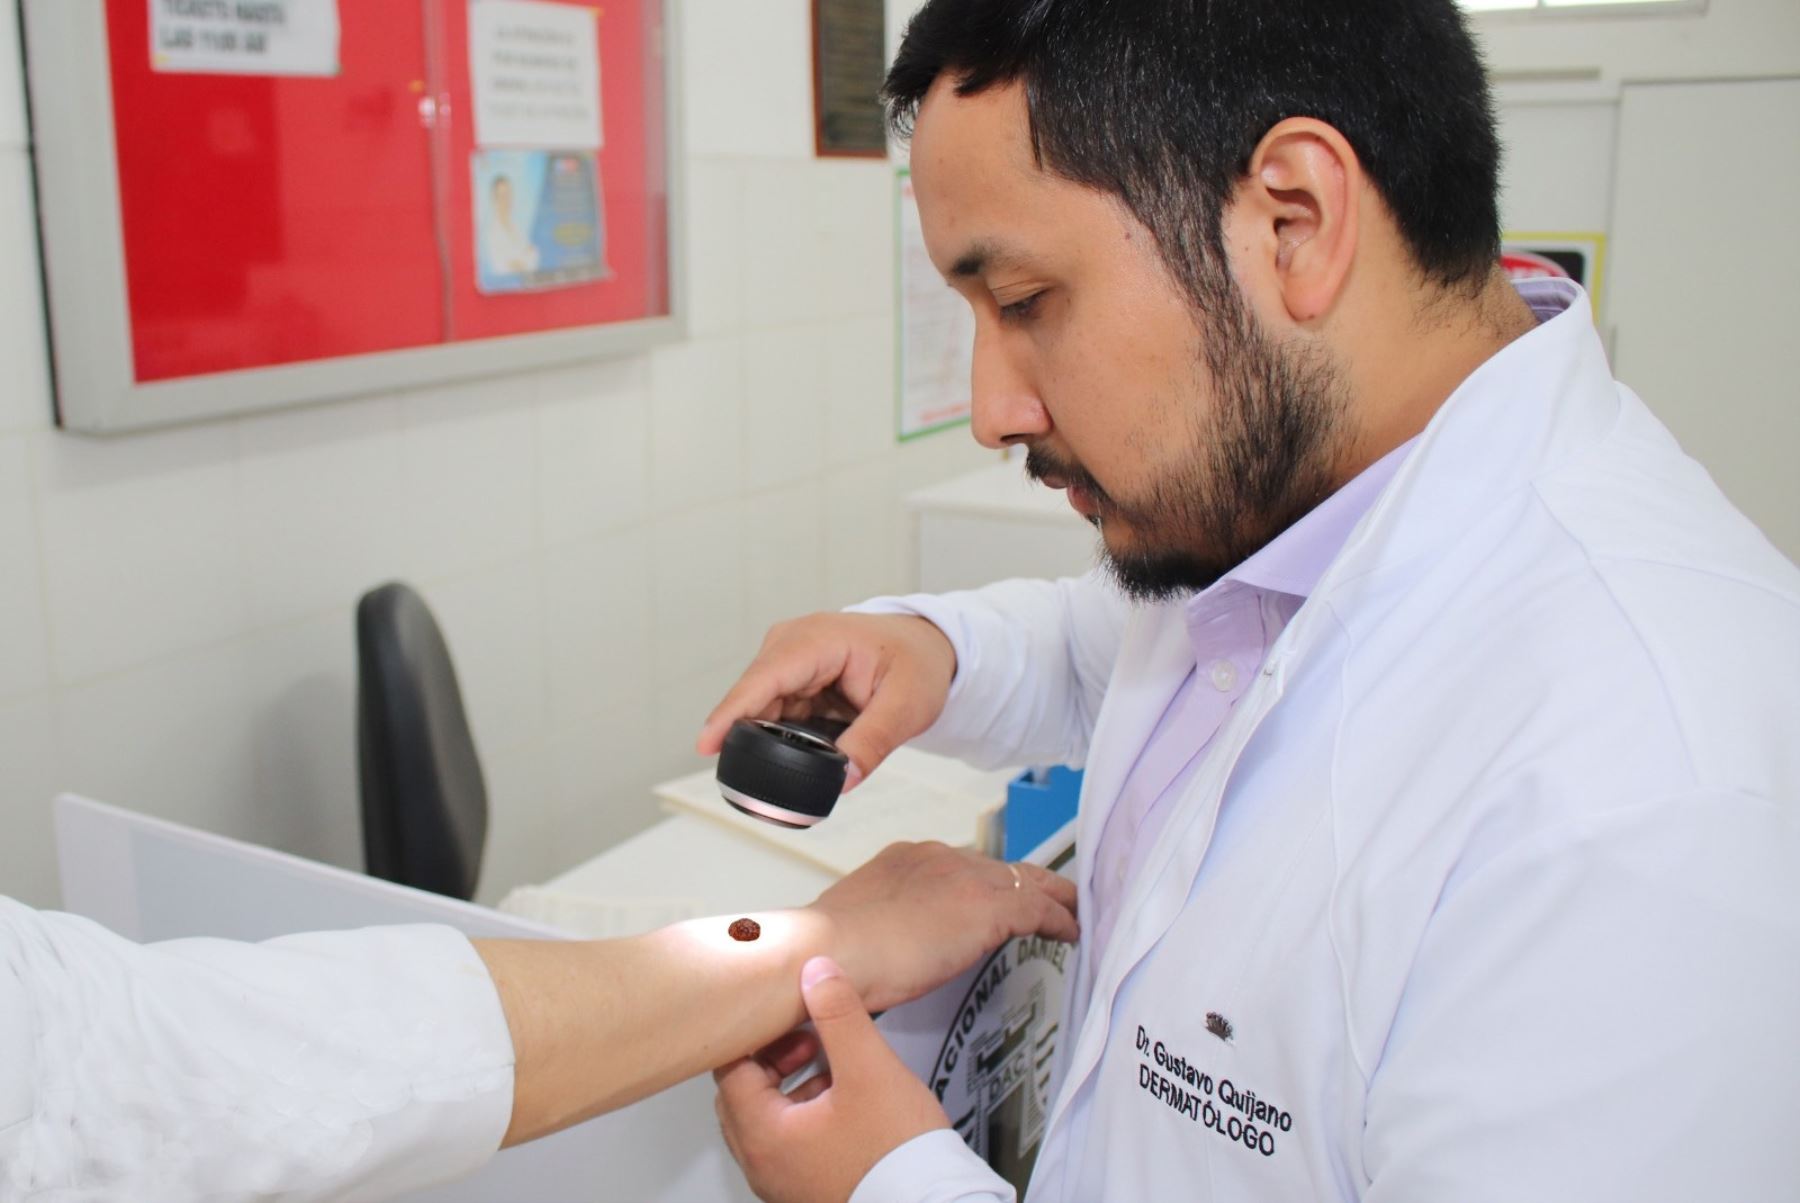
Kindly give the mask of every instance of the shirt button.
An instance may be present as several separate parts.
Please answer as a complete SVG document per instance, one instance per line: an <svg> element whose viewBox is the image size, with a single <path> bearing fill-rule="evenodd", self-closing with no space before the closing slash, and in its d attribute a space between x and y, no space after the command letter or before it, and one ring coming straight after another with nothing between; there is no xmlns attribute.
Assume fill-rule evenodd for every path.
<svg viewBox="0 0 1800 1203"><path fill-rule="evenodd" d="M1215 689L1221 692L1230 692L1237 684L1237 670L1231 662L1226 660L1217 660L1210 665L1208 671L1210 680Z"/></svg>

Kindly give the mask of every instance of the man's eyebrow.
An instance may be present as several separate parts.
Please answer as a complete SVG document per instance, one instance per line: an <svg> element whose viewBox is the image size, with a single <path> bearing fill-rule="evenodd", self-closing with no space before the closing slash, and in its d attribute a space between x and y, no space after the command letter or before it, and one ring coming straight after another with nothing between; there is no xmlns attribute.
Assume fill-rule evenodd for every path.
<svg viewBox="0 0 1800 1203"><path fill-rule="evenodd" d="M981 277L993 269L1016 265L1025 258L1016 249L990 240L983 239L972 244L952 265L945 277L952 281Z"/></svg>

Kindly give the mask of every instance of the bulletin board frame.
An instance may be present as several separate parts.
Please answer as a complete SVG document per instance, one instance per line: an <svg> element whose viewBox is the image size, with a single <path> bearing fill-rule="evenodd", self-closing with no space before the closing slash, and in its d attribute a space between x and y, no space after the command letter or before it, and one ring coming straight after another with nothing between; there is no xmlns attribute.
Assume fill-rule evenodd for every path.
<svg viewBox="0 0 1800 1203"><path fill-rule="evenodd" d="M105 0L23 0L24 28L36 187L58 425L68 431L100 435L118 434L614 357L682 339L687 331L685 198L679 0L646 0L661 15L662 101L661 167L666 187L667 315L490 337L144 382L135 373L112 87Z"/></svg>

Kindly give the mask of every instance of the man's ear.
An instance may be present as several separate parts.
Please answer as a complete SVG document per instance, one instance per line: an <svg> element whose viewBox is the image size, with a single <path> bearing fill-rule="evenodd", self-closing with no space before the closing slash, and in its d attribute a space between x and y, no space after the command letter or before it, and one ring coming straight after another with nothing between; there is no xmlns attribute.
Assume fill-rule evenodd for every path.
<svg viewBox="0 0 1800 1203"><path fill-rule="evenodd" d="M1234 225L1245 235L1256 273L1264 274L1295 323L1312 322L1330 311L1344 287L1358 246L1361 199L1365 177L1354 149L1335 128L1317 119L1300 117L1283 120L1268 131L1253 153L1249 170L1235 197Z"/></svg>

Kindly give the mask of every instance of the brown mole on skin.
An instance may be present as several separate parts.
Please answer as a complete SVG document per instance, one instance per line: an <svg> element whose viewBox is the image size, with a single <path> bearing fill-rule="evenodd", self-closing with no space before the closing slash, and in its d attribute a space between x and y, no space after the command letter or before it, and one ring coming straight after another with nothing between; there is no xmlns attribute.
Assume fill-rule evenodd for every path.
<svg viewBox="0 0 1800 1203"><path fill-rule="evenodd" d="M731 923L728 929L728 934L735 940L742 942L756 941L761 933L760 925L754 920L747 918L740 918Z"/></svg>

